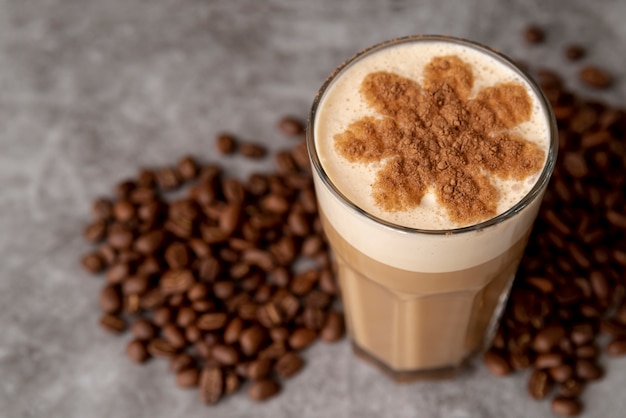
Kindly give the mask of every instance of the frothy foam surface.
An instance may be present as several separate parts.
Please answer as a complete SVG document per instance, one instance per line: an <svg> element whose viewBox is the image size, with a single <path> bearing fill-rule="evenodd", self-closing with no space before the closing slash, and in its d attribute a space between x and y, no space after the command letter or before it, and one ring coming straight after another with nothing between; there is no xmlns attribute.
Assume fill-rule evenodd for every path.
<svg viewBox="0 0 626 418"><path fill-rule="evenodd" d="M526 87L533 104L530 120L519 125L510 131L538 145L548 154L550 136L548 119L533 91L523 78L503 63L477 50L458 44L439 41L418 41L389 47L362 58L346 69L335 79L322 98L317 111L314 127L316 146L320 161L329 178L341 193L357 206L370 214L394 224L415 228L433 230L452 229L464 226L455 223L448 216L445 209L439 205L432 191L426 194L417 208L400 212L388 212L376 205L372 196L372 189L377 173L383 166L385 161L366 164L349 162L335 151L334 136L344 131L353 122L366 116L381 117L362 98L359 90L364 77L373 72L380 71L392 72L422 84L424 66L436 56L455 55L472 66L475 78L471 98L481 89L503 82L518 82ZM498 189L500 197L496 214L501 214L516 204L531 190L539 177L538 173L522 181L507 181L492 177L492 184Z"/></svg>

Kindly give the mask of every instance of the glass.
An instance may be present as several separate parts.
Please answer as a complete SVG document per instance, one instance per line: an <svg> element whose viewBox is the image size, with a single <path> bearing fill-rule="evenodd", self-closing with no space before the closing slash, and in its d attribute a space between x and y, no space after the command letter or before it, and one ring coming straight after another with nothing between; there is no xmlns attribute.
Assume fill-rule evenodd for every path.
<svg viewBox="0 0 626 418"><path fill-rule="evenodd" d="M491 49L467 40L441 36L412 36L381 43L359 53L338 67L324 83L314 101L308 122L307 141L322 223L333 252L333 258L340 287L348 331L356 354L374 363L393 378L398 381L447 376L455 373L474 355L483 350L492 338L506 301L544 192L554 167L558 145L556 125L549 104L538 86L506 57ZM383 49L414 42L439 42L450 43L478 51L511 69L525 82L540 105L549 133L549 143L545 164L530 192L508 210L486 221L462 228L442 230L415 229L394 224L368 213L347 198L332 181L322 164L316 144L316 119L325 95L337 80L344 76L347 69Z"/></svg>

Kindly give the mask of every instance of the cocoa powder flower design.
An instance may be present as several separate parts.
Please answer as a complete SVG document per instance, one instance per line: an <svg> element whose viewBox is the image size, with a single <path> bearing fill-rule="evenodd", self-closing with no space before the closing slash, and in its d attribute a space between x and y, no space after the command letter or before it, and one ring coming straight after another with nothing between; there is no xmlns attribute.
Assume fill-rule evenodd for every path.
<svg viewBox="0 0 626 418"><path fill-rule="evenodd" d="M471 66L456 55L435 57L424 68L423 85L390 72L376 72L368 74L363 80L360 91L367 104L379 113L380 117L364 117L350 124L344 132L335 135L335 147L341 156L354 163L383 162L371 191L375 202L384 210L391 212L403 211L418 206L427 191L432 190L437 200L446 210L451 220L461 225L476 223L496 215L499 193L490 178L522 180L539 171L543 165L545 152L535 144L508 130L531 118L532 102L524 86L514 82L499 83L482 89L474 97L470 97L474 79Z"/></svg>

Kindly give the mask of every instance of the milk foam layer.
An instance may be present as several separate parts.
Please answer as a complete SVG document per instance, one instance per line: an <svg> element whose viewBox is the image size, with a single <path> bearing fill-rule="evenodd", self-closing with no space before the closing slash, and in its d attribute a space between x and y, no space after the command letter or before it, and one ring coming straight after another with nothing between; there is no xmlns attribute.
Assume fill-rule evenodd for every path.
<svg viewBox="0 0 626 418"><path fill-rule="evenodd" d="M384 212L373 203L371 188L380 164L351 164L334 151L334 135L345 130L350 123L364 116L378 116L362 99L359 92L361 82L367 74L377 71L389 71L422 82L422 69L434 56L455 55L472 65L475 79L473 92L496 83L514 81L526 86L533 105L531 119L512 130L539 145L548 156L551 138L551 126L549 114L526 81L506 64L477 49L450 41L418 39L414 41L404 42L361 57L337 75L320 99L312 125L314 145L323 171L328 178L345 197L363 211L393 224L428 230L446 230L460 227L448 219L443 208L438 207L433 194L427 194L419 207L411 211L395 213ZM314 179L320 208L326 215L329 221L341 236L369 257L397 268L413 271L430 272L456 271L482 264L500 255L521 239L532 226L541 202L543 191L516 215L489 227L468 232L447 234L428 234L408 231L387 226L361 214L335 194L323 181L318 171L314 169ZM523 182L493 181L502 196L497 213L506 211L527 195L539 178L539 174ZM309 148L313 145L309 137Z"/></svg>
<svg viewBox="0 0 626 418"><path fill-rule="evenodd" d="M503 82L518 82L526 87L533 104L530 120L510 130L539 145L547 153L549 138L549 125L545 113L533 92L521 76L503 63L481 52L458 44L428 41L397 45L365 57L345 70L334 81L322 98L314 126L316 145L322 166L339 191L358 207L379 218L394 224L415 228L432 230L451 229L466 226L455 223L447 215L445 209L439 206L432 191L426 194L418 207L407 211L389 212L376 205L372 196L372 185L375 181L377 172L384 166L384 161L373 163L350 163L334 149L334 136L345 131L350 124L366 116L381 117L363 99L359 91L363 78L372 72L381 71L392 72L422 84L424 67L436 56L455 55L472 66L474 77L474 84L471 97L484 88ZM524 197L532 188L539 177L538 173L524 181L508 181L492 178L493 185L499 190L500 197L496 214L503 213Z"/></svg>

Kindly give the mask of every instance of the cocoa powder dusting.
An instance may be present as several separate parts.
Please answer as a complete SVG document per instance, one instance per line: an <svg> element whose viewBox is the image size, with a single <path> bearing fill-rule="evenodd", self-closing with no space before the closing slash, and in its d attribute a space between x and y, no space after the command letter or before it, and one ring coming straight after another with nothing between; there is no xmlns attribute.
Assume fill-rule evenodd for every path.
<svg viewBox="0 0 626 418"><path fill-rule="evenodd" d="M419 205L425 193L431 189L454 223L465 225L485 220L496 215L499 193L490 180L490 175L505 180L522 180L540 171L546 153L535 144L508 130L531 118L532 103L524 86L511 82L497 84L483 89L470 99L470 94L474 80L471 66L456 56L440 56L433 59L425 68L423 87L414 81L389 72L375 72L367 75L361 84L361 93L367 103L381 114L381 118L365 117L354 122L342 133L335 135L335 148L341 156L354 163L371 163L379 161L383 163L372 189L373 199L382 209L391 212L404 211Z"/></svg>

